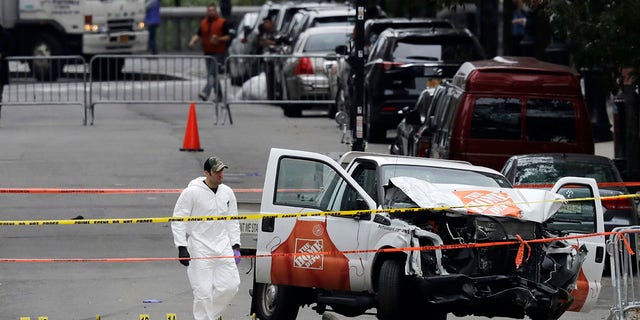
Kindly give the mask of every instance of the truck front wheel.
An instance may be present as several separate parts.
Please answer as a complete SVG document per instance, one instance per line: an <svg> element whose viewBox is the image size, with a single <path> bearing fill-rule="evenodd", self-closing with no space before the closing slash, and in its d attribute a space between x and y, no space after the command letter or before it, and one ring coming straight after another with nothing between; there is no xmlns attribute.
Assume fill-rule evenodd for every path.
<svg viewBox="0 0 640 320"><path fill-rule="evenodd" d="M54 59L45 59L57 55L61 55L62 51L62 47L59 40L54 36L45 33L37 37L35 41L32 44L31 54L35 59L31 61L30 65L33 76L40 81L54 81L58 79L63 69L63 61Z"/></svg>
<svg viewBox="0 0 640 320"><path fill-rule="evenodd" d="M382 262L379 273L378 282L378 294L377 317L381 320L406 319L413 317L417 314L427 311L429 315L428 319L435 320L446 320L447 314L438 310L424 310L417 294L418 291L411 285L409 277L405 275L404 268L404 262L400 259L389 259Z"/></svg>
<svg viewBox="0 0 640 320"><path fill-rule="evenodd" d="M260 283L254 283L253 298L254 307L257 317L262 320L273 320L277 319L284 320L295 320L298 314L299 306L297 303L297 297L294 292L294 288L284 286Z"/></svg>

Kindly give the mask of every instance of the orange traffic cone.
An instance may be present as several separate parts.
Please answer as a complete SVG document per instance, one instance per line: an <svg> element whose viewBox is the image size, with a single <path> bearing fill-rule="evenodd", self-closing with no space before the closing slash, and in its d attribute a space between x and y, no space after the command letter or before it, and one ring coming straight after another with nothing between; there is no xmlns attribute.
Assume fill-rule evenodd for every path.
<svg viewBox="0 0 640 320"><path fill-rule="evenodd" d="M197 119L195 107L195 103L191 102L185 133L183 144L183 147L179 150L182 151L201 152L204 150L200 148L199 135L197 125Z"/></svg>

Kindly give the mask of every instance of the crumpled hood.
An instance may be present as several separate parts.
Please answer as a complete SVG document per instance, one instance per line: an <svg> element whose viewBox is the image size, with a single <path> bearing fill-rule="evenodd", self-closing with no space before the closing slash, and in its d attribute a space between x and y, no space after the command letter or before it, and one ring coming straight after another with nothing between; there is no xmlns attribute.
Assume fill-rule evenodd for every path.
<svg viewBox="0 0 640 320"><path fill-rule="evenodd" d="M492 188L453 184L435 184L422 180L410 177L395 177L390 179L389 187L396 187L421 208L454 207L450 211L463 214L480 214L484 215L509 217L541 223L549 219L562 205L565 198L561 195L544 190L536 189Z"/></svg>

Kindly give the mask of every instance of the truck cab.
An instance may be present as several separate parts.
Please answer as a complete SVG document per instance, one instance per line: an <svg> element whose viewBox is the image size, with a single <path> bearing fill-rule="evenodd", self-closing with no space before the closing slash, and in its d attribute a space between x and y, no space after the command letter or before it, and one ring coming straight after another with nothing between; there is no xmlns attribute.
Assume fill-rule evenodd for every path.
<svg viewBox="0 0 640 320"><path fill-rule="evenodd" d="M539 319L556 319L567 310L587 312L599 296L604 259L604 237L596 236L574 240L556 239L562 236L603 232L603 220L597 186L594 179L567 177L560 179L551 191L513 188L498 171L461 162L371 154L347 154L340 161L343 165L322 154L295 150L272 149L266 171L261 213L277 213L285 216L263 218L259 225L252 305L252 310L262 319L295 319L300 306L315 304L320 314L329 308L346 316L357 316L374 307L380 319L396 319L425 311L443 320L450 312L457 316L476 315ZM578 195L591 194L589 200L565 202ZM506 245L501 242L533 241L524 248L524 243ZM517 259L527 250L527 259ZM461 246L453 250L446 245Z"/></svg>
<svg viewBox="0 0 640 320"><path fill-rule="evenodd" d="M116 0L106 1L94 0L72 1L2 0L0 4L0 22L11 35L13 51L11 55L22 56L45 57L67 55L81 55L87 60L96 54L125 54L142 53L147 49L148 33L144 25L145 13L145 0ZM37 59L30 63L34 76L42 81L55 81L63 71L65 60ZM100 77L121 72L125 59L120 58L110 62L96 61L93 72Z"/></svg>

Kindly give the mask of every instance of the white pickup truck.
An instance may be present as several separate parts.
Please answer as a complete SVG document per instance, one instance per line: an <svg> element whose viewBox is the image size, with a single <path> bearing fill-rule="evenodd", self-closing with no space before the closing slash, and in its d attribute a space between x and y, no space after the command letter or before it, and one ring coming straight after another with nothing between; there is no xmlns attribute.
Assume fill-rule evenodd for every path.
<svg viewBox="0 0 640 320"><path fill-rule="evenodd" d="M266 173L261 208L262 213L299 213L356 210L364 211L350 216L330 216L324 215L289 218L263 218L258 229L257 254L268 256L256 259L251 309L262 319L295 319L300 306L313 305L320 314L329 309L346 316L357 316L375 307L379 319L403 319L422 313L434 319L445 319L448 312L458 316L473 315L556 320L567 310L588 312L599 296L603 268L605 239L601 236L568 240L551 238L568 235L603 232L603 221L600 200L566 201L579 195L598 195L598 189L594 179L567 177L560 179L551 191L513 188L499 172L459 162L376 154L347 153L340 162L348 163L345 168L324 154L272 148ZM443 250L379 250L386 249L449 245L453 244L462 248ZM551 239L547 242L524 245L498 245L518 240ZM521 265L516 265L519 248L523 248ZM395 210L399 208L428 208L423 211ZM381 213L370 213L368 209L390 209ZM474 244L489 244L485 247L469 247Z"/></svg>

